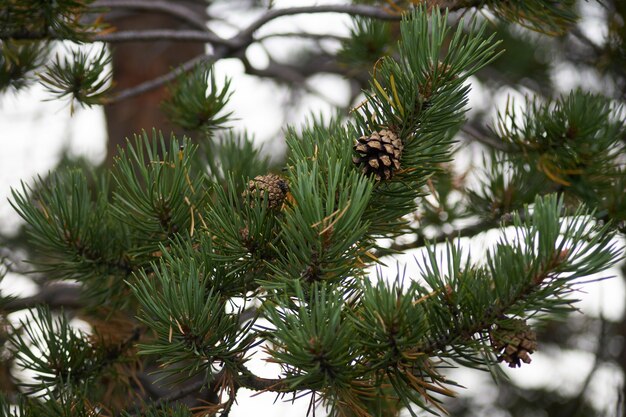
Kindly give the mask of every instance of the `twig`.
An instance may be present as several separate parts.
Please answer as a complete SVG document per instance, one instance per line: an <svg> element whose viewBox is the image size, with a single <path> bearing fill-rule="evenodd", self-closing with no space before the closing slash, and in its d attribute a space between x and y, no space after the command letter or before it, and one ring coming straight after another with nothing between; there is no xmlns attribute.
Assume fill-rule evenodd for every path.
<svg viewBox="0 0 626 417"><path fill-rule="evenodd" d="M236 379L236 386L246 388L257 391L287 392L295 391L294 389L290 389L285 383L284 379L261 378L255 375L242 364L240 364L239 369L242 373ZM298 387L298 390L307 389L306 387Z"/></svg>
<svg viewBox="0 0 626 417"><path fill-rule="evenodd" d="M264 41L268 39L280 37L280 38L291 37L295 37L309 39L318 40L324 40L329 39L339 41L341 42L350 39L347 37L330 34L317 34L302 32L285 32L283 33L273 33L262 36L254 39L255 42L260 42Z"/></svg>
<svg viewBox="0 0 626 417"><path fill-rule="evenodd" d="M160 40L199 42L206 42L214 44L225 45L233 47L237 45L229 40L218 36L210 32L194 30L183 30L155 29L157 30L125 31L101 34L92 37L92 41L115 42L140 42Z"/></svg>
<svg viewBox="0 0 626 417"><path fill-rule="evenodd" d="M315 6L308 6L278 9L271 9L239 33L236 37L242 43L252 41L252 34L267 23L279 17L300 14L333 13L340 13L355 16L370 17L382 20L400 20L401 15L395 14L391 14L378 7L363 5L319 5Z"/></svg>
<svg viewBox="0 0 626 417"><path fill-rule="evenodd" d="M181 19L204 31L207 31L206 21L199 15L189 8L176 2L160 0L97 0L89 6L94 9L107 8L121 8L162 12Z"/></svg>
<svg viewBox="0 0 626 417"><path fill-rule="evenodd" d="M80 286L61 283L55 283L43 286L37 294L30 297L12 299L3 306L2 310L6 312L12 312L32 308L38 305L46 305L53 309L58 308L64 308L77 309L85 306L81 299L80 294L82 290Z"/></svg>
<svg viewBox="0 0 626 417"><path fill-rule="evenodd" d="M254 40L252 36L254 32L268 22L279 17L298 14L327 13L332 12L353 15L374 17L385 20L398 20L400 16L390 14L376 7L359 5L324 5L320 6L297 7L282 9L274 9L267 12L245 29L241 31L235 37L230 39L228 46L224 44L210 56L203 56L194 58L166 74L122 91L110 98L108 103L114 103L150 91L176 79L181 74L190 70L198 64L204 62L211 63L242 50Z"/></svg>
<svg viewBox="0 0 626 417"><path fill-rule="evenodd" d="M156 403L156 407L161 407L167 403L172 402L185 397L189 395L202 389L206 385L207 385L205 380L201 379L167 396L163 397ZM215 379L217 379L222 371L215 376Z"/></svg>
<svg viewBox="0 0 626 417"><path fill-rule="evenodd" d="M210 64L222 58L226 54L222 50L218 50L212 55L200 55L186 62L168 73L119 92L107 101L107 103L114 103L139 95L157 88L169 82L173 81L180 75L192 69L197 65L203 63Z"/></svg>
<svg viewBox="0 0 626 417"><path fill-rule="evenodd" d="M252 306L242 311L239 315L239 323L242 324L246 322L255 318L258 314L258 309L256 306Z"/></svg>
<svg viewBox="0 0 626 417"><path fill-rule="evenodd" d="M379 257L399 252L403 252L410 249L414 249L422 247L428 243L433 244L441 243L456 238L473 236L477 234L491 229L498 226L498 222L493 220L486 220L481 222L452 231L454 232L440 234L432 238L428 239L422 234L417 235L417 239L415 241L407 243L394 243L388 248L378 250L375 254L376 257Z"/></svg>
<svg viewBox="0 0 626 417"><path fill-rule="evenodd" d="M513 151L512 147L506 143L496 139L483 132L478 131L476 128L470 125L466 125L462 128L462 132L468 135L470 139L474 140L483 144L490 148L498 149L504 152L509 152Z"/></svg>

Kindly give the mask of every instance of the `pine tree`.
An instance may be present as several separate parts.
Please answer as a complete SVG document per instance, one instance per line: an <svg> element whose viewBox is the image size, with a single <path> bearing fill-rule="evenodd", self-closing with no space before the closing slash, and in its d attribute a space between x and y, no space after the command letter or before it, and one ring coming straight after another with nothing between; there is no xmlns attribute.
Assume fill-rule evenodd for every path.
<svg viewBox="0 0 626 417"><path fill-rule="evenodd" d="M465 124L470 78L496 62L503 49L496 30L479 16L449 17L449 13L485 8L503 20L552 35L564 34L575 20L574 1L476 1L380 2L281 9L270 8L231 40L208 31L144 33L114 32L93 15L116 2L5 0L0 4L0 89L20 90L36 75L54 97L75 106L107 105L168 83L169 97L162 103L165 114L191 136L175 138L156 131L139 134L119 150L112 169L63 168L13 191L11 203L28 226L29 242L35 250L30 260L49 286L30 299L2 296L3 393L0 408L6 416L155 416L228 415L242 387L291 399L305 395L333 416L392 416L403 410L414 416L445 413L446 399L462 388L445 374L450 367L477 368L501 377L501 366L531 366L532 354L542 348L534 327L574 310L580 282L596 280L622 259L624 250L616 238L626 231L624 144L626 126L620 101L578 90L549 100L529 98L521 110L513 101L501 110L490 131L480 137L489 147L479 185L457 183L451 167L458 155L457 135ZM211 64L221 58L242 56L258 29L279 16L329 11L355 15L354 30L335 57L357 79L367 73L363 100L350 112L328 120L314 117L302 128L286 127L287 156L282 166L273 166L254 145L249 135L227 129L233 115L224 109L235 84L216 79ZM213 44L212 55L200 56L160 78L119 92L112 89L107 50L49 59L49 41L114 42L126 39L184 38ZM392 255L418 247L424 248L415 270L372 280L369 272ZM482 258L462 248L460 238L499 228L501 236ZM280 366L281 374L274 378L259 377L248 363L254 354ZM6 314L29 307L30 313L11 325ZM48 292L55 285L76 295L67 301ZM77 316L89 323L89 331L76 329L70 318Z"/></svg>

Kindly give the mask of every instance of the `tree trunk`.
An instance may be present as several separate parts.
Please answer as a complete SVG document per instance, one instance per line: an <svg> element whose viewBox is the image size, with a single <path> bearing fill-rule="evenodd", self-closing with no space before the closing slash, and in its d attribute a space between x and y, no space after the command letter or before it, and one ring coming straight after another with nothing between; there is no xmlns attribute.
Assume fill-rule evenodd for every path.
<svg viewBox="0 0 626 417"><path fill-rule="evenodd" d="M149 45L144 42L127 42L111 45L113 58L113 76L117 91L125 89L164 74L181 64L205 52L203 43L189 42L151 41ZM117 152L117 147L125 145L126 139L145 130L151 135L152 128L163 131L164 137L168 138L171 132L178 133L172 124L168 122L160 108L160 102L165 96L166 88L162 87L146 93L104 107L107 127L108 140L106 164L110 165ZM172 16L162 13L146 11L110 13L106 21L120 31L125 30L170 29L191 29L190 25ZM200 17L206 17L207 2L177 0L175 4L187 6Z"/></svg>

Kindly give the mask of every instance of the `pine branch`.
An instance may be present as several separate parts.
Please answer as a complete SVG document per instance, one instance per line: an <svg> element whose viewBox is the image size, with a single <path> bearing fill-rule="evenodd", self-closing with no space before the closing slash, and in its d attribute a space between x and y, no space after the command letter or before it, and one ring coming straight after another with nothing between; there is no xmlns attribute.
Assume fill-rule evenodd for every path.
<svg viewBox="0 0 626 417"><path fill-rule="evenodd" d="M428 264L423 270L424 278L435 293L445 293L446 313L439 312L441 300L422 289L420 302L431 319L445 323L446 330L441 329L435 338L418 351L429 354L457 356L457 352L466 342L470 348L485 337L485 333L498 321L508 316L524 317L560 311L571 311L576 300L568 297L575 289L575 280L598 272L621 260L623 249L611 241L615 234L607 226L591 225L580 219L590 216L583 208L578 208L574 213L565 213L562 200L553 195L542 198L536 197L532 214L527 208L524 213L524 220L517 214L513 214L513 225L517 230L515 239L503 237L495 249L487 253L487 269L477 269L469 264L461 265L461 254L452 244L448 246L448 261L454 266L446 272L440 271L433 249L428 250ZM575 220L566 220L568 214ZM452 320L453 331L448 330Z"/></svg>
<svg viewBox="0 0 626 417"><path fill-rule="evenodd" d="M304 390L306 387L291 388L286 384L284 379L279 378L275 379L258 377L242 365L240 365L241 375L236 377L236 385L241 388L245 388L256 391L268 391L281 393L288 392L293 392L297 390Z"/></svg>
<svg viewBox="0 0 626 417"><path fill-rule="evenodd" d="M253 33L267 23L279 17L284 16L307 13L320 13L329 12L344 13L356 16L367 16L390 20L399 20L401 16L391 15L376 7L357 5L328 5L326 6L313 6L271 10L227 42L223 42L221 48L217 48L211 56L196 57L183 64L179 67L164 75L119 92L110 99L111 104L150 91L176 79L181 74L190 70L200 63L212 63L229 56L233 56L243 50L254 41Z"/></svg>
<svg viewBox="0 0 626 417"><path fill-rule="evenodd" d="M207 386L207 382L203 379L201 379L174 392L168 395L161 398L157 401L150 405L153 408L160 408L185 397L192 394L197 393L203 388ZM215 382L220 378L223 373L225 368L213 377ZM217 388L217 384L213 383L209 385L209 390L213 391ZM135 414L138 417L144 414L140 412Z"/></svg>

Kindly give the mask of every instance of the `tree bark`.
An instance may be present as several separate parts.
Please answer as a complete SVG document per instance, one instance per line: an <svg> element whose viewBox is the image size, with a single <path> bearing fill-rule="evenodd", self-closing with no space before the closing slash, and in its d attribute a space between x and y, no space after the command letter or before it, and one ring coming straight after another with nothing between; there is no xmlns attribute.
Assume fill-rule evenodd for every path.
<svg viewBox="0 0 626 417"><path fill-rule="evenodd" d="M145 42L126 42L112 45L113 67L113 75L116 90L122 90L166 73L189 59L204 53L205 45L197 42L185 42L155 41L147 48ZM127 138L132 138L134 134L141 134L143 129L150 134L153 128L162 131L165 138L169 138L171 132L180 133L166 118L160 107L160 103L166 94L166 87L162 87L147 93L105 106L105 113L108 137L106 164L110 166L119 146L124 146ZM107 16L107 22L118 30L177 29L190 29L189 24L169 15L150 11L125 11L112 13ZM206 3L199 1L190 1L178 0L176 4L183 5L206 19Z"/></svg>

